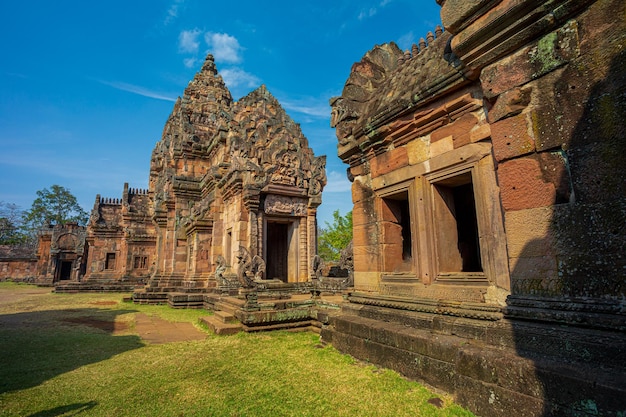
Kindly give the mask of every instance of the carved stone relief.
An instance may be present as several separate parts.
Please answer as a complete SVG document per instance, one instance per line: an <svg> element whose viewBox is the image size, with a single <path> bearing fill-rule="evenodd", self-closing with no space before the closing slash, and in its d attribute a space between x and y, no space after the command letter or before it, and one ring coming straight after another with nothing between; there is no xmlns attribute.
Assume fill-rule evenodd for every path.
<svg viewBox="0 0 626 417"><path fill-rule="evenodd" d="M274 195L268 195L265 200L264 211L266 214L281 215L304 216L306 215L307 200L302 198Z"/></svg>

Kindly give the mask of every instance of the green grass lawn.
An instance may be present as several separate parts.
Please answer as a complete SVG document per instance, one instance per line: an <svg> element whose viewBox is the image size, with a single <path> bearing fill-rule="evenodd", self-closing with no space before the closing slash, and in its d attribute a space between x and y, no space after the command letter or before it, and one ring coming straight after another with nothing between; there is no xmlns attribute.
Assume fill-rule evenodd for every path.
<svg viewBox="0 0 626 417"><path fill-rule="evenodd" d="M51 294L37 287L0 282L0 416L236 416L469 416L473 415L451 402L449 398L435 394L418 384L406 380L396 373L359 362L329 346L321 346L318 334L277 332L219 337L204 329L206 340L152 345L144 343L133 330L135 313L155 315L167 320L192 322L198 326L198 318L209 313L199 310L177 310L162 306L146 306L123 303L121 294ZM443 408L438 408L427 401L433 398L443 399Z"/></svg>

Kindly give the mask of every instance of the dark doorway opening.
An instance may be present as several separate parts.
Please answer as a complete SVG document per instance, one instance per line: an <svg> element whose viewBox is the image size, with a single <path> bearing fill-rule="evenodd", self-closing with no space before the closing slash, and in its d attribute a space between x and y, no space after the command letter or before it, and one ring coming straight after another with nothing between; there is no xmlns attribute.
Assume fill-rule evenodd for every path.
<svg viewBox="0 0 626 417"><path fill-rule="evenodd" d="M59 281L60 280L71 280L72 262L70 261L60 261Z"/></svg>
<svg viewBox="0 0 626 417"><path fill-rule="evenodd" d="M286 282L288 281L288 255L289 241L288 237L289 227L288 223L274 223L268 222L267 225L266 251L267 257L266 262L267 278L272 279L276 278Z"/></svg>

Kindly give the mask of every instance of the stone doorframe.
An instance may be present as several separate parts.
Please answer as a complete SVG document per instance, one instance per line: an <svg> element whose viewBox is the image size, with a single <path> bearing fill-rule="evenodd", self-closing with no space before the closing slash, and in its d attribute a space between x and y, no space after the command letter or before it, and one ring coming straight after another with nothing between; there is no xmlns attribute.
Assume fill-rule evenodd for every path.
<svg viewBox="0 0 626 417"><path fill-rule="evenodd" d="M299 246L301 229L300 224L300 217L274 216L263 216L263 258L266 262L267 266L267 274L266 278L270 279L275 278L284 278L270 276L270 269L272 260L270 258L271 249L268 249L272 242L268 242L268 232L272 225L282 224L287 226L285 240L286 238L286 255L287 274L284 280L286 282L299 282L300 260L300 250Z"/></svg>

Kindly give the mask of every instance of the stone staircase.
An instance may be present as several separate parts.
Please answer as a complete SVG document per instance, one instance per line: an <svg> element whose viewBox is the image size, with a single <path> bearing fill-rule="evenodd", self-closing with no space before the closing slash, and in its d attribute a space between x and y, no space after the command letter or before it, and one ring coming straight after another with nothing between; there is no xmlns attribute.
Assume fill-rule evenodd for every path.
<svg viewBox="0 0 626 417"><path fill-rule="evenodd" d="M252 332L277 330L298 331L312 331L320 334L323 324L328 323L329 317L335 314L339 311L336 300L328 303L321 300L313 300L309 297L301 296L295 296L288 299L272 299L260 297L257 305L251 306L242 298L214 293L204 294L204 308L214 312L214 316L208 316L201 319L207 326L217 334L230 334L240 331Z"/></svg>
<svg viewBox="0 0 626 417"><path fill-rule="evenodd" d="M244 330L243 326L236 317L236 313L244 306L245 301L232 297L223 297L217 294L204 294L204 307L214 311L213 315L200 318L200 321L205 324L217 335L231 335Z"/></svg>
<svg viewBox="0 0 626 417"><path fill-rule="evenodd" d="M173 308L192 308L199 309L204 307L204 296L209 289L206 281L185 281L182 276L169 276L151 280L146 286L133 292L132 298L135 303L142 304L167 304Z"/></svg>

